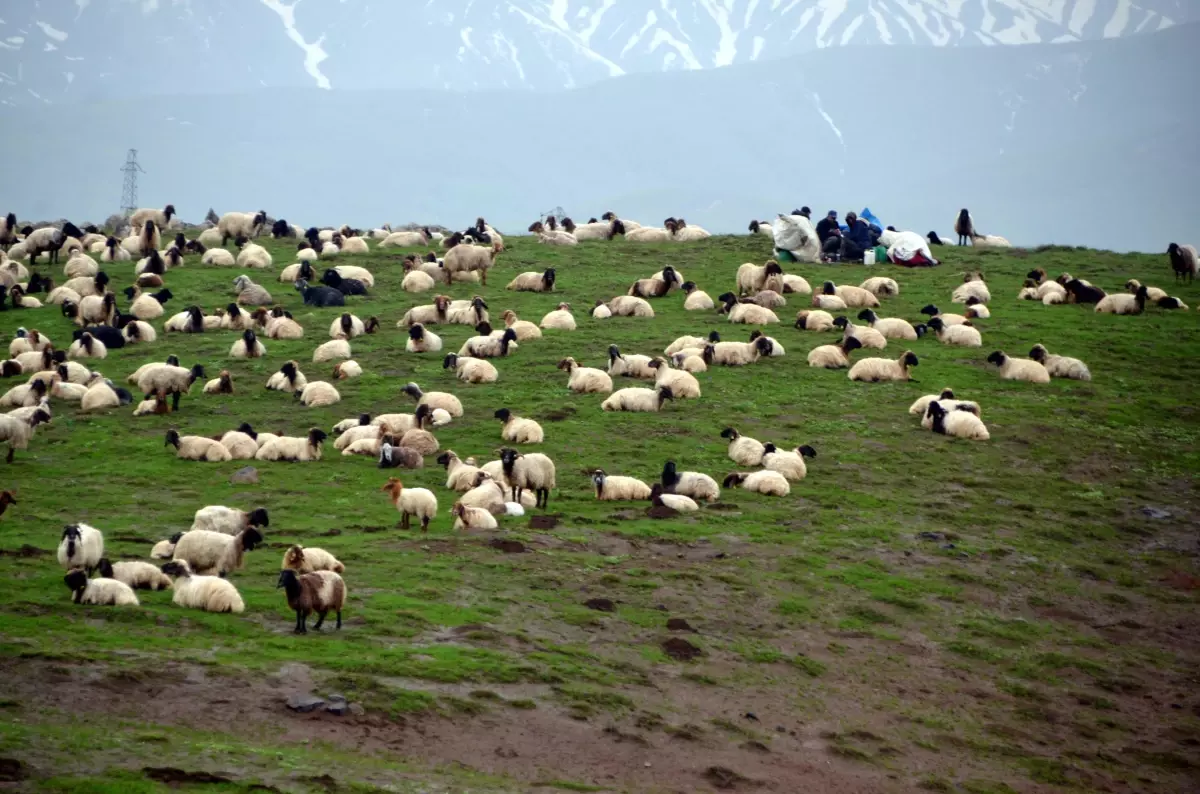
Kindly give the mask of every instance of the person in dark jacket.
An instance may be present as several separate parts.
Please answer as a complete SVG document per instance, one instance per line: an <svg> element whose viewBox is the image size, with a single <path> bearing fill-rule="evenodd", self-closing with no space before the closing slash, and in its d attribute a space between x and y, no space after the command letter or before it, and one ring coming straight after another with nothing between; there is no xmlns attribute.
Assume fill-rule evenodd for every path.
<svg viewBox="0 0 1200 794"><path fill-rule="evenodd" d="M841 261L853 261L862 262L864 251L871 246L871 230L866 221L860 220L855 212L851 211L846 216L847 229L842 236L840 255Z"/></svg>
<svg viewBox="0 0 1200 794"><path fill-rule="evenodd" d="M816 231L820 241L823 246L833 232L839 229L837 218L838 214L836 211L830 210L825 217L820 220L816 225Z"/></svg>

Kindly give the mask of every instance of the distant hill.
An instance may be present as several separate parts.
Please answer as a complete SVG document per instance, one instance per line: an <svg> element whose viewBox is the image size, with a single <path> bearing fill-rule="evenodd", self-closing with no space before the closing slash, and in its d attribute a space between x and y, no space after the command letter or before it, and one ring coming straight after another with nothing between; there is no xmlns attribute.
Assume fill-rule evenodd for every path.
<svg viewBox="0 0 1200 794"><path fill-rule="evenodd" d="M749 220L808 203L816 213L868 206L888 224L947 233L958 207L970 207L981 229L1026 245L1052 241L1118 249L1164 250L1168 241L1194 239L1200 200L1200 143L1189 98L1198 95L1197 25L1181 25L1150 35L1070 44L980 48L846 47L725 69L633 75L561 93L498 92L262 90L233 95L140 98L83 105L0 111L0 172L6 173L7 200L22 217L103 218L118 205L125 148L137 147L147 174L142 178L141 205L175 202L184 218L199 221L207 209L263 209L296 222L373 224L421 219L461 226L482 212L503 231L523 230L538 212L559 204L578 219L611 210L656 224L669 213L714 230L741 231Z"/></svg>

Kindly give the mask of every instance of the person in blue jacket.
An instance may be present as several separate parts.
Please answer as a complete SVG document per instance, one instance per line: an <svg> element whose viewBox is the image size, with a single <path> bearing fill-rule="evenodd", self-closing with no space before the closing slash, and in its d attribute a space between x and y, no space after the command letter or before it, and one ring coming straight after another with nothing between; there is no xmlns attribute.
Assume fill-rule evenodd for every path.
<svg viewBox="0 0 1200 794"><path fill-rule="evenodd" d="M864 251L871 246L871 233L869 225L863 220L859 219L855 211L849 211L846 216L847 229L843 234L840 255L841 262L862 262Z"/></svg>

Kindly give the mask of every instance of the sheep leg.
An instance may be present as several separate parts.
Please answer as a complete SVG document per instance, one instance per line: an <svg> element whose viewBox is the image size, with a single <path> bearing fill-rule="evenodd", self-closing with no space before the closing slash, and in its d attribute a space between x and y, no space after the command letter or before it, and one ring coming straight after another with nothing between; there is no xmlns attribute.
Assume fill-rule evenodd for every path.
<svg viewBox="0 0 1200 794"><path fill-rule="evenodd" d="M306 620L304 613L300 610L296 610L297 621L294 633L300 634L307 633L307 628L305 624Z"/></svg>
<svg viewBox="0 0 1200 794"><path fill-rule="evenodd" d="M537 493L538 503L543 509L548 509L548 503L549 489L538 489Z"/></svg>
<svg viewBox="0 0 1200 794"><path fill-rule="evenodd" d="M178 391L173 394L172 407L174 411L178 411L181 395Z"/></svg>
<svg viewBox="0 0 1200 794"><path fill-rule="evenodd" d="M422 518L422 531L427 534L430 518L426 516Z"/></svg>
<svg viewBox="0 0 1200 794"><path fill-rule="evenodd" d="M318 612L318 619L313 628L314 631L319 631L322 625L327 613L325 612Z"/></svg>
<svg viewBox="0 0 1200 794"><path fill-rule="evenodd" d="M341 610L339 609L336 613L336 630L340 630L342 627L342 623Z"/></svg>
<svg viewBox="0 0 1200 794"><path fill-rule="evenodd" d="M481 281L483 286L486 286L486 275L487 271L486 269L481 271Z"/></svg>
<svg viewBox="0 0 1200 794"><path fill-rule="evenodd" d="M14 458L15 448L10 446L10 448L6 457L6 462L10 464L13 462Z"/></svg>
<svg viewBox="0 0 1200 794"><path fill-rule="evenodd" d="M402 513L401 524L401 528L406 530L409 529L410 525L409 515L406 513Z"/></svg>

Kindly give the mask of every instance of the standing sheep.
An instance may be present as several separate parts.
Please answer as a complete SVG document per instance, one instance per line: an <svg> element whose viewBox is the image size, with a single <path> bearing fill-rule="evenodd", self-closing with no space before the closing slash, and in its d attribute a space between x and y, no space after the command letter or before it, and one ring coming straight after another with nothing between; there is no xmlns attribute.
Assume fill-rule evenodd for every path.
<svg viewBox="0 0 1200 794"><path fill-rule="evenodd" d="M194 529L184 533L176 544L173 559L186 561L191 569L199 574L224 576L243 567L245 552L254 550L263 540L263 534L255 527L247 527L232 536L221 532Z"/></svg>
<svg viewBox="0 0 1200 794"><path fill-rule="evenodd" d="M1177 283L1182 280L1192 282L1197 274L1200 273L1200 258L1195 247L1188 245L1180 245L1173 242L1168 245L1168 254Z"/></svg>
<svg viewBox="0 0 1200 794"><path fill-rule="evenodd" d="M65 569L83 568L89 573L95 569L104 555L104 539L100 531L86 524L81 523L64 526L60 543L57 549L57 560Z"/></svg>
<svg viewBox="0 0 1200 794"><path fill-rule="evenodd" d="M534 490L536 495L535 506L548 510L548 500L550 491L556 487L556 468L552 460L546 455L539 453L522 454L511 448L504 448L499 452L504 478L511 489L513 501L520 503L523 490Z"/></svg>
<svg viewBox="0 0 1200 794"><path fill-rule="evenodd" d="M265 210L256 213L228 212L219 219L216 229L220 237L220 244L223 248L231 238L235 240L240 237L250 239L257 237L266 223L267 217Z"/></svg>
<svg viewBox="0 0 1200 794"><path fill-rule="evenodd" d="M30 406L34 408L27 419L9 414L0 414L0 443L6 443L10 446L6 458L6 463L12 464L16 449L27 450L29 440L32 436L37 425L51 421L51 417L48 411L40 408L40 397ZM31 395L36 390L30 389ZM41 391L44 393L44 384Z"/></svg>
<svg viewBox="0 0 1200 794"><path fill-rule="evenodd" d="M235 535L249 528L269 527L269 512L264 508L257 508L247 512L239 509L218 505L209 505L196 511L191 529Z"/></svg>
<svg viewBox="0 0 1200 794"><path fill-rule="evenodd" d="M300 634L308 633L306 623L308 616L314 612L319 616L313 630L320 630L327 614L331 611L336 612L336 629L340 631L342 622L342 611L346 596L346 590L344 582L338 574L331 571L318 571L300 574L290 569L284 569L280 573L276 588L284 588L289 606L296 614L297 622L294 631Z"/></svg>
<svg viewBox="0 0 1200 794"><path fill-rule="evenodd" d="M423 488L405 488L399 478L390 478L380 490L388 493L394 506L401 514L401 528L406 530L410 528L410 516L417 516L421 521L422 532L427 532L430 521L437 515L438 505L436 498L432 492Z"/></svg>

